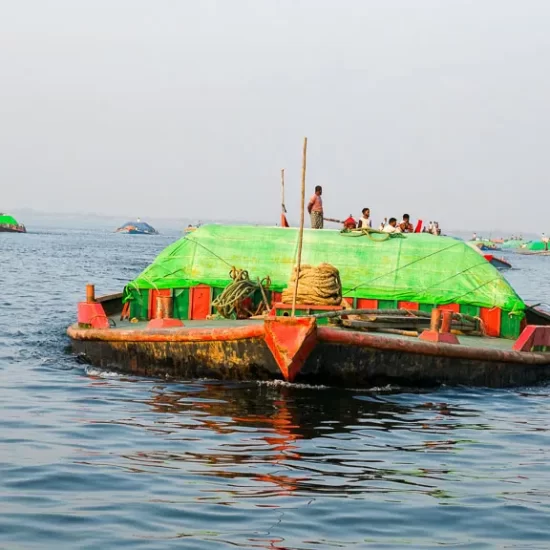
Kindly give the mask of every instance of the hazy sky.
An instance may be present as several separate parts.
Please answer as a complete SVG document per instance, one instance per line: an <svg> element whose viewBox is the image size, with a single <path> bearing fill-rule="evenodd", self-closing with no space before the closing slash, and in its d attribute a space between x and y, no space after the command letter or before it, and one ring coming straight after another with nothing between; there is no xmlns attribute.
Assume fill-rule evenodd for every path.
<svg viewBox="0 0 550 550"><path fill-rule="evenodd" d="M246 219L278 223L280 208L279 169L287 168L287 205L291 219L298 219L302 138L308 136L308 196L316 184L324 185L325 215L342 218L369 205L375 220L407 211L415 218L438 219L443 227L473 229L495 228L550 232L548 175L550 103L550 1L491 0L144 0L0 0L0 210L27 208L56 212L85 211L125 216Z"/></svg>

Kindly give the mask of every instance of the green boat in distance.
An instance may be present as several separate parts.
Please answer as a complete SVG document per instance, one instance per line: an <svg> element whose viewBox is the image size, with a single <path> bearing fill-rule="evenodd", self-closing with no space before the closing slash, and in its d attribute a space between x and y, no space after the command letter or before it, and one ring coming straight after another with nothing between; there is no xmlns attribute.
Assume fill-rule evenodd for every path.
<svg viewBox="0 0 550 550"><path fill-rule="evenodd" d="M550 255L550 246L548 242L540 241L532 241L525 244L520 247L517 251L522 254L529 255L541 255L546 256Z"/></svg>
<svg viewBox="0 0 550 550"><path fill-rule="evenodd" d="M530 243L530 241L522 239L511 239L503 242L501 246L502 251L503 250L517 250L526 246Z"/></svg>
<svg viewBox="0 0 550 550"><path fill-rule="evenodd" d="M0 232L26 233L26 229L24 225L17 222L17 220L13 216L4 213L0 213Z"/></svg>

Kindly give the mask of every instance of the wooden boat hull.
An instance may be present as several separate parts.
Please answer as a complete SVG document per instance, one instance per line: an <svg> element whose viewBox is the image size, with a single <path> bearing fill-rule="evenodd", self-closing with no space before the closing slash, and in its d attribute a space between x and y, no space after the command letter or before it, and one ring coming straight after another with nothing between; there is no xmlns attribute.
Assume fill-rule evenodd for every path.
<svg viewBox="0 0 550 550"><path fill-rule="evenodd" d="M498 258L491 254L487 254L483 256L498 270L503 270L512 268L512 266L510 262L503 258Z"/></svg>
<svg viewBox="0 0 550 550"><path fill-rule="evenodd" d="M0 226L0 232L21 233L26 233L26 231L25 227L21 226L18 227L14 226Z"/></svg>
<svg viewBox="0 0 550 550"><path fill-rule="evenodd" d="M431 387L443 384L500 387L531 385L550 380L550 353L525 352L425 342L416 339L394 338L356 331L329 327L316 327L316 344L294 377L293 382L350 387L374 387L388 384L413 387ZM281 380L285 378L267 343L264 324L260 322L232 328L190 328L150 330L94 329L80 329L76 324L68 329L74 351L87 361L99 367L119 370L137 375L173 379L208 378L239 380Z"/></svg>

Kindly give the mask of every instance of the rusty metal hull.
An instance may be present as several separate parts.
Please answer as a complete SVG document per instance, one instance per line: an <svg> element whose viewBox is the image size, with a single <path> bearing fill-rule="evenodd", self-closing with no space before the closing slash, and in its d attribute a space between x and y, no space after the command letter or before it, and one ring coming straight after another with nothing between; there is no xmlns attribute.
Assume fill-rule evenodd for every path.
<svg viewBox="0 0 550 550"><path fill-rule="evenodd" d="M371 334L318 326L316 344L294 377L294 381L356 388L380 386L389 384L412 387L433 387L441 384L498 387L534 385L550 380L550 354L470 347L462 345L438 344L411 339L389 338ZM94 365L139 375L173 379L208 378L239 380L275 380L284 378L271 350L265 340L265 329L263 324L229 328L170 330L145 330L79 329L76 324L68 330L74 351Z"/></svg>
<svg viewBox="0 0 550 550"><path fill-rule="evenodd" d="M0 232L21 233L26 233L26 230L24 226L0 226Z"/></svg>

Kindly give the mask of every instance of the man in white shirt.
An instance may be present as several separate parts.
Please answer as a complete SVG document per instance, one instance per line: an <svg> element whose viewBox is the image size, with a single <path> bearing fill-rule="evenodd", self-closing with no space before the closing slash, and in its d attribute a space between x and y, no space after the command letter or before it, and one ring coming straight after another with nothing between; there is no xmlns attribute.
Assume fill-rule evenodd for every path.
<svg viewBox="0 0 550 550"><path fill-rule="evenodd" d="M388 224L384 227L382 231L386 233L400 233L401 231L399 227L398 225L397 227L397 222L396 218L392 217L391 219L390 217Z"/></svg>
<svg viewBox="0 0 550 550"><path fill-rule="evenodd" d="M545 251L548 251L548 247L549 239L545 234L546 233L542 233L542 237L541 239L544 244Z"/></svg>

